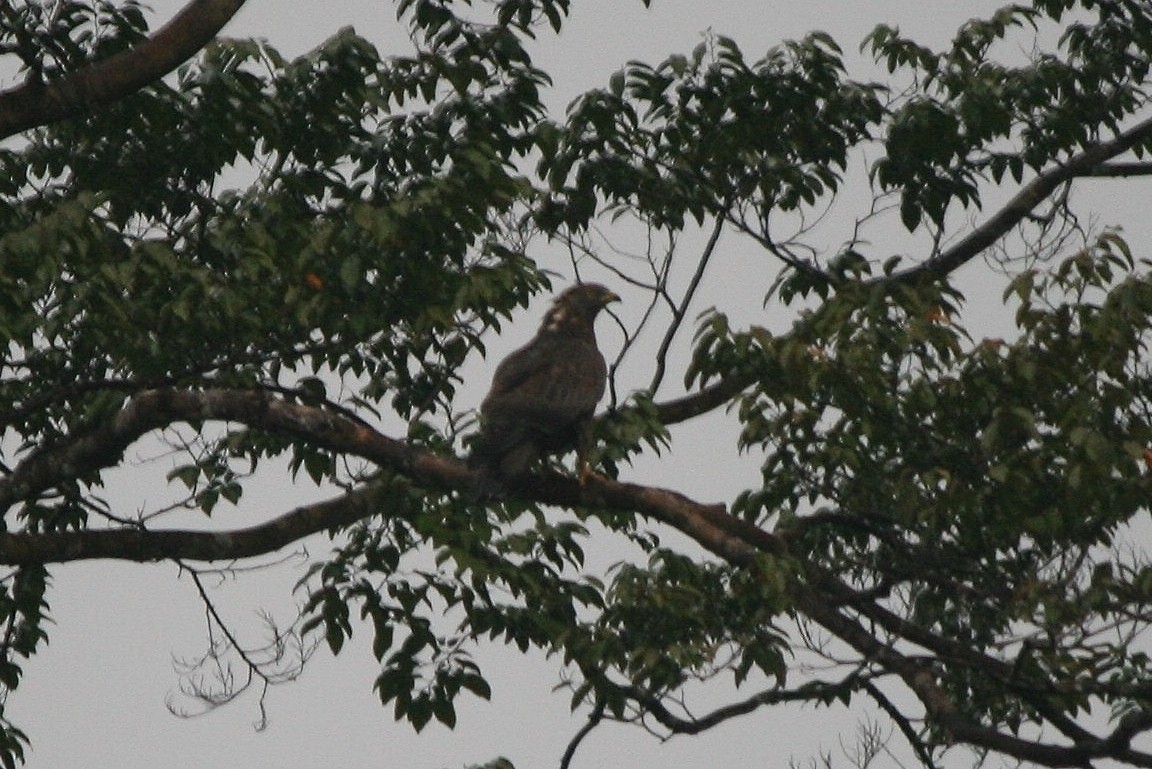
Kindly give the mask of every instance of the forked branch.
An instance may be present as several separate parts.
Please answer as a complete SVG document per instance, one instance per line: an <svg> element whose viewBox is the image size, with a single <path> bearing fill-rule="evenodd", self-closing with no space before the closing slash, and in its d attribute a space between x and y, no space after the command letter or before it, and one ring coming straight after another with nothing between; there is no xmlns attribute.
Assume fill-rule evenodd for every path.
<svg viewBox="0 0 1152 769"><path fill-rule="evenodd" d="M381 434L365 424L321 406L296 403L274 393L221 389L207 390L158 390L141 393L105 424L67 442L27 457L0 485L0 495L8 506L68 480L69 468L100 468L117 464L125 446L150 430L180 421L224 420L243 423L251 428L299 438L323 448L368 459L393 476L421 488L442 492L468 489L475 476L455 457L433 454ZM999 664L970 649L965 654L923 628L915 630L898 618L888 618L878 605L858 595L832 575L822 573L813 565L800 565L808 575L788 587L794 609L855 650L869 664L899 678L921 702L927 719L953 739L1043 766L1084 766L1094 758L1113 758L1138 766L1152 766L1152 755L1131 749L1132 738L1152 727L1147 717L1125 719L1110 735L1099 737L1058 724L1070 744L1058 744L1023 738L970 719L943 688L931 664L919 656L911 656L874 634L879 620L894 636L921 647L943 649L942 660L995 668ZM381 480L364 484L332 500L302 507L252 528L223 532L123 529L52 532L15 532L0 534L0 564L21 565L99 558L134 560L177 559L195 561L233 560L269 553L310 534L337 528L386 511L395 483ZM679 530L716 556L736 566L753 570L763 568L765 556L788 556L788 540L728 513L724 506L703 504L670 490L596 478L587 481L553 474L529 476L509 485L509 494L543 504L624 512L658 521ZM766 691L764 702L808 696L806 691ZM713 715L719 722L729 714L722 710Z"/></svg>
<svg viewBox="0 0 1152 769"><path fill-rule="evenodd" d="M954 245L928 261L883 279L907 282L926 278L935 279L945 277L980 254L1023 221L1060 186L1075 178L1102 175L1110 168L1107 163L1152 137L1152 118L1148 118L1117 135L1114 139L1096 144L1072 156L1064 162L1039 174L991 217Z"/></svg>

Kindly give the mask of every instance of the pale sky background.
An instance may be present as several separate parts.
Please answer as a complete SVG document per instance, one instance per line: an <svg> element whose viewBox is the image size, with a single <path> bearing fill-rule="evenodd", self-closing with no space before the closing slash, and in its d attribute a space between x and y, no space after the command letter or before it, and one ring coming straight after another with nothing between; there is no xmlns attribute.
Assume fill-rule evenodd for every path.
<svg viewBox="0 0 1152 769"><path fill-rule="evenodd" d="M555 766L584 714L569 715L567 692L552 693L560 666L499 647L485 647L479 659L494 690L491 703L464 696L457 703L459 724L453 732L433 722L419 736L380 705L371 687L378 668L367 647L371 629L363 625L339 657L318 651L299 682L272 690L267 701L269 728L257 733L252 726L259 716L254 693L198 719L176 719L164 706L179 684L171 659L201 654L205 643L203 610L191 582L171 564L147 565L99 562L52 568L50 644L25 665L25 680L8 703L8 715L33 740L28 765L33 769L118 767L122 769L302 769L321 766L432 769L467 766L507 755L521 769ZM689 53L707 29L735 38L752 61L770 46L818 28L832 33L853 63L860 40L878 22L894 23L919 41L938 44L950 37L959 22L999 6L1000 2L724 0L704 3L681 0L655 0L647 11L638 0L574 0L572 15L559 39L541 34L536 62L556 80L558 105L607 80L628 59L657 63L670 53ZM697 737L679 737L663 744L636 728L604 724L585 740L573 765L582 768L780 767L831 750L835 766L848 766L840 746L852 747L854 722L867 714L801 707L762 709ZM289 56L309 50L342 26L352 25L386 53L406 39L391 2L380 0L251 0L225 34L232 37L263 36ZM301 557L291 565L227 580L218 591L221 606L236 626L258 638L257 610L266 609L286 623L294 616L293 585L307 562ZM727 499L739 481L729 474L754 473L754 457L729 469L699 462L699 455L674 453L625 471L624 476L673 487L703 501ZM763 291L774 272L762 267L751 282L744 276L764 261L744 244L725 252L724 245L697 310L714 303L731 306L746 294L748 312L758 312ZM224 525L242 526L297 505L312 491L285 483L266 486L266 498L249 492L238 510L220 514ZM1126 223L1134 243L1148 219L1130 184L1125 195L1088 201L1112 221ZM107 498L129 513L161 490L126 482L109 486ZM988 274L978 263L967 270L969 298L985 294L988 317L999 318L1000 286L979 284ZM474 386L459 399L461 407L477 404L488 384L492 362L475 361ZM599 327L602 346L610 353L620 345L620 333L604 320ZM490 345L495 357L524 340L511 335ZM312 559L324 555L330 544L322 537L307 542ZM679 431L689 442L700 440L705 432L695 422ZM178 3L156 1L157 27ZM516 325L522 336L534 331L534 316ZM852 70L854 78L879 77L874 71ZM901 232L894 230L880 235L900 243ZM625 391L647 381L618 383Z"/></svg>

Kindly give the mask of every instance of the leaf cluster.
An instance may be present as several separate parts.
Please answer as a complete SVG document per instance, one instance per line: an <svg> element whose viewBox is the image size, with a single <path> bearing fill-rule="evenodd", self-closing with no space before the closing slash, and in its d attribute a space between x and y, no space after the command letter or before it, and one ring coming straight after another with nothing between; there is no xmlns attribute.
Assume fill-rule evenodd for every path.
<svg viewBox="0 0 1152 769"><path fill-rule="evenodd" d="M1121 555L1152 490L1146 449L1152 442L1146 351L1152 320L1152 282L1116 233L1109 233L1049 269L1020 273L1004 296L1017 304L1018 340L971 340L950 320L962 310L963 297L945 286L855 285L839 292L786 336L730 330L721 314L707 317L698 338L696 372L701 378L732 374L755 382L738 401L744 447L763 454L762 485L739 495L732 510L791 539L791 555L853 583L858 590L886 597L888 606L936 642L942 684L975 720L1016 730L1027 720L1050 716L1052 707L1071 716L1087 709L1094 695L1113 705L1129 701L1139 689L1111 682L1136 680L1147 673L1147 656L1126 640L1144 626L1145 613L1124 602L1142 590L1146 561ZM957 654L958 647L1000 660L1010 648L1011 682L1003 666ZM1120 641L1103 630L1116 625Z"/></svg>
<svg viewBox="0 0 1152 769"><path fill-rule="evenodd" d="M674 55L655 67L635 61L613 76L607 89L589 92L572 104L564 130L547 123L538 129L545 154L540 170L555 191L537 217L544 228L584 229L603 201L611 212L632 211L659 227L682 228L688 219L699 223L740 203L762 212L810 207L836 192L851 147L868 136L883 115L877 86L846 80L838 46L827 36L818 33L773 50L760 60L749 63L735 41L718 35L700 44L689 57Z"/></svg>
<svg viewBox="0 0 1152 769"><path fill-rule="evenodd" d="M142 40L147 30L145 6L135 0L121 3L66 0L51 4L36 3L8 4L0 14L0 54L19 59L19 71L32 80L46 80L77 69L91 61L105 58L126 49Z"/></svg>
<svg viewBox="0 0 1152 769"><path fill-rule="evenodd" d="M951 204L980 206L980 182L988 175L998 184L1006 172L1019 183L1026 168L1037 172L1053 160L1089 147L1147 104L1148 47L1152 40L1152 14L1143 2L1085 3L1085 13L1097 16L1092 22L1081 18L1065 23L1056 51L1037 48L1026 63L1016 66L1003 63L997 55L1011 33L1024 27L1040 34L1046 24L1063 23L1078 3L1039 3L1006 6L987 19L974 19L960 28L947 49L937 51L902 36L897 28L880 24L862 44L891 72L908 72L918 85L892 108L885 141L885 156L876 162L872 171L882 189L899 191L901 220L909 230L915 230L925 216L939 228Z"/></svg>

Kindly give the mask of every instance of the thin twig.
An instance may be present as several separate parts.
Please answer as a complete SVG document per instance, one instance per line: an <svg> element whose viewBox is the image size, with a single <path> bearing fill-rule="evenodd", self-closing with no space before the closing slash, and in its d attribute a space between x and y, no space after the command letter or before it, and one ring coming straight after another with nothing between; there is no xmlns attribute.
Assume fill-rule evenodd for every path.
<svg viewBox="0 0 1152 769"><path fill-rule="evenodd" d="M714 252L725 223L725 217L718 216L708 241L702 253L695 272L678 306L674 308L672 320L662 340L656 355L656 370L649 388L649 393L654 394L660 385L666 372L667 355L673 340L683 321L689 306L703 278L704 273Z"/></svg>
<svg viewBox="0 0 1152 769"><path fill-rule="evenodd" d="M931 753L909 721L895 704L871 681L865 681L863 685L864 690L888 716L892 720L903 735L922 765L927 769L936 769L936 765L932 758Z"/></svg>

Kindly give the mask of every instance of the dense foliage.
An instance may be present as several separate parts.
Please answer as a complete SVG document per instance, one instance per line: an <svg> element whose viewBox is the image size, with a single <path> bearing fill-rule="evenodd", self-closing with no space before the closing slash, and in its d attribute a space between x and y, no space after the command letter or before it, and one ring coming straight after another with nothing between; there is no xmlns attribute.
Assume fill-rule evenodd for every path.
<svg viewBox="0 0 1152 769"><path fill-rule="evenodd" d="M42 120L0 149L0 455L1 561L13 569L0 580L0 683L11 693L47 636L49 572L77 559L174 560L190 570L264 556L306 536L328 531L334 546L299 582L307 606L292 634L323 639L334 654L361 623L371 628L381 702L418 729L434 719L453 726L457 696L491 692L469 649L489 639L557 654L577 706L599 719L638 720L667 732L695 733L776 702L872 703L892 720L918 762L933 767L954 744L1047 766L1085 766L1097 759L1152 766L1152 667L1146 643L1152 582L1145 518L1152 481L1152 381L1145 350L1152 324L1149 261L1113 229L1088 227L1073 204L1078 179L1121 185L1150 173L1152 10L1144 0L1034 1L967 23L938 51L880 25L862 44L892 81L853 80L836 41L818 32L752 59L722 35L655 65L636 62L556 116L546 109L550 79L528 55L535 39L563 32L568 0L502 0L473 7L444 0L399 0L414 50L387 58L349 29L293 61L261 42L217 39L168 76L121 96L101 87L99 66L148 51L144 10L102 1L22 5L0 13L0 52L20 66L22 83L0 94L0 113L46 100ZM462 461L475 422L458 396L460 366L554 279L543 256L559 245L575 270L604 276L635 305L610 409L598 422L601 476L582 484L560 467L542 468L497 502L476 502ZM733 453L760 457L761 482L718 506L696 502L693 488L627 484L630 458L692 449L674 426L690 419L739 420ZM332 496L240 530L206 534L167 525L169 514L244 504L253 477L301 472ZM183 456L168 473L173 505L138 513L110 508L100 492L108 471L133 467L128 446L162 440ZM779 275L769 289L701 314L689 349L693 300L717 249L760 249ZM974 319L953 273L981 257L997 270L1016 328L995 339L966 331ZM839 246L823 246L812 227L850 185L870 185L867 202L846 217ZM684 687L702 678L734 681L734 701L706 714L684 707ZM604 574L585 567L586 550L625 543L634 555ZM0 760L16 766L27 742L17 725L0 721ZM214 655L238 654L264 684L292 677L240 649L213 648ZM651 245L640 261L608 247L614 227ZM900 256L881 238L886 226L917 245ZM672 526L701 545L688 552L661 535ZM820 673L800 673L797 660L821 660Z"/></svg>

